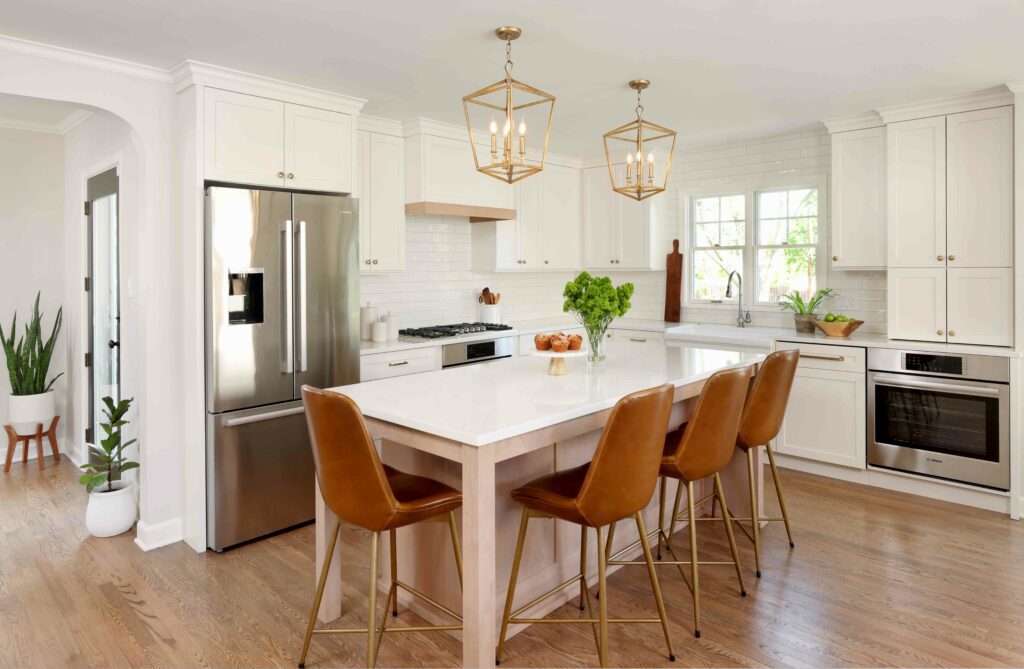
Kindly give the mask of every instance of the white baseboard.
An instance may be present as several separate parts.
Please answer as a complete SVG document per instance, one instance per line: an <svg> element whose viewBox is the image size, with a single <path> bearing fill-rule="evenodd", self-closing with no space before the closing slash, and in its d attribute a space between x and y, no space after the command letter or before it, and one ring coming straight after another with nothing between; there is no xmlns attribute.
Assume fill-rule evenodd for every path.
<svg viewBox="0 0 1024 669"><path fill-rule="evenodd" d="M152 524L141 521L137 522L135 543L144 551L148 551L175 543L182 540L182 525L180 517L158 523Z"/></svg>

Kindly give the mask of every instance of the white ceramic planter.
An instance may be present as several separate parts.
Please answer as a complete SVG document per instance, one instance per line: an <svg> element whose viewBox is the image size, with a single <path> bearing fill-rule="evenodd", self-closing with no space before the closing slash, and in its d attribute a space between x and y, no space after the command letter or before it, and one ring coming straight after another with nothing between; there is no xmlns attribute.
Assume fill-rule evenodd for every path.
<svg viewBox="0 0 1024 669"><path fill-rule="evenodd" d="M44 432L49 428L56 412L55 399L55 392L51 391L40 394L19 396L13 395L9 396L9 420L15 431L20 435L35 434L38 423L43 425Z"/></svg>
<svg viewBox="0 0 1024 669"><path fill-rule="evenodd" d="M136 519L136 501L130 481L114 481L112 491L106 492L106 485L96 489L90 493L86 513L86 526L91 535L98 537L110 537L126 532L132 527Z"/></svg>

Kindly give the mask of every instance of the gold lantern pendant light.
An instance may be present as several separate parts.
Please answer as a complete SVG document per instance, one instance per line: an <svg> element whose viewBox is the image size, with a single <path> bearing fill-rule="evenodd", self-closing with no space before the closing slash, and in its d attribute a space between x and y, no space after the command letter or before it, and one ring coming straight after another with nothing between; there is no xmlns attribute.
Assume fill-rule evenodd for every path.
<svg viewBox="0 0 1024 669"><path fill-rule="evenodd" d="M676 141L676 132L665 127L643 119L644 108L641 103L641 92L650 86L649 80L639 79L629 81L629 87L637 91L636 120L603 134L608 169L613 189L624 196L640 201L666 190ZM617 142L625 142L627 150L624 167L621 162L615 162L612 153L618 154L623 145ZM665 167L656 164L656 157Z"/></svg>
<svg viewBox="0 0 1024 669"><path fill-rule="evenodd" d="M512 78L511 42L521 36L522 30L517 27L506 26L495 29L496 36L506 43L505 79L463 97L463 104L473 157L478 171L511 184L543 170L549 141L555 101L555 97ZM531 128L537 122L545 127L543 142L538 156L533 144L527 153L527 114L531 119ZM482 132L481 127L487 127L486 135ZM477 116L477 123L474 129L474 116ZM489 152L484 152L489 145Z"/></svg>

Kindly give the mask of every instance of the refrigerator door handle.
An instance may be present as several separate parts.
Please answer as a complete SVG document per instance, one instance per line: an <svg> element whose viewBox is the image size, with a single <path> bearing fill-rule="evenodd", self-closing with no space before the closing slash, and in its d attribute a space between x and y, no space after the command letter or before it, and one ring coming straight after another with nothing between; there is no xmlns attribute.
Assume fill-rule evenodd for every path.
<svg viewBox="0 0 1024 669"><path fill-rule="evenodd" d="M297 330L298 367L297 371L304 372L308 370L308 359L307 346L308 342L307 317L307 285L308 281L307 270L306 221L300 220L297 227L297 255L298 307L297 312L298 326Z"/></svg>
<svg viewBox="0 0 1024 669"><path fill-rule="evenodd" d="M225 417L222 421L223 427L235 427L247 424L278 419L299 414L304 413L304 406L291 408L254 415L231 418Z"/></svg>
<svg viewBox="0 0 1024 669"><path fill-rule="evenodd" d="M294 352L293 281L294 236L293 231L293 221L289 219L282 222L280 230L283 242L282 247L283 264L282 301L282 332L281 369L283 373L294 373Z"/></svg>

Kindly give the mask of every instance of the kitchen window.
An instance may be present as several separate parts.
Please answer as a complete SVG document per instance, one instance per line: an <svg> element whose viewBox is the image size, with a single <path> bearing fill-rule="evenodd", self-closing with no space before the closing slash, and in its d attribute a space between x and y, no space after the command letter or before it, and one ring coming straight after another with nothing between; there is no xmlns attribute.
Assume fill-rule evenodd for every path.
<svg viewBox="0 0 1024 669"><path fill-rule="evenodd" d="M775 307L782 296L795 290L807 298L823 284L824 267L817 260L824 255L824 206L818 207L824 191L823 178L811 178L806 181L767 187L750 187L684 196L691 259L688 281L687 301L692 304L736 303L737 295L726 298L727 279L731 271L739 271L744 280L744 301L746 306L769 308Z"/></svg>

